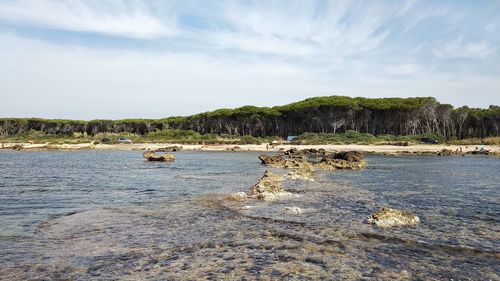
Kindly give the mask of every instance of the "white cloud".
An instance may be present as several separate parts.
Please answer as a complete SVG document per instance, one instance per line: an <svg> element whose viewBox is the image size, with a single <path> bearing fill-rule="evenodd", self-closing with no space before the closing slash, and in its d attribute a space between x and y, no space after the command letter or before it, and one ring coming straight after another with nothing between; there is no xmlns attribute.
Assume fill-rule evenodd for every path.
<svg viewBox="0 0 500 281"><path fill-rule="evenodd" d="M191 114L221 107L234 107L249 104L264 106L289 102L311 95L322 95L329 92L331 88L328 83L318 79L306 70L284 62L249 61L243 62L238 59L208 56L197 54L145 53L138 51L108 50L56 45L3 34L0 38L0 91L2 98L0 105L0 115L5 116L29 116L75 118L119 118L132 117L143 118L152 117L157 118L170 116Z"/></svg>
<svg viewBox="0 0 500 281"><path fill-rule="evenodd" d="M470 59L479 59L483 60L494 53L497 49L485 41L475 42L464 42L463 38L459 38L445 43L437 47L434 51L435 56L441 59L461 58Z"/></svg>
<svg viewBox="0 0 500 281"><path fill-rule="evenodd" d="M189 114L221 107L233 107L248 104L267 106L282 104L314 96L335 94L372 97L389 96L435 96L439 99L457 105L483 106L497 102L500 77L496 43L500 38L494 33L481 34L476 30L483 29L485 24L467 20L478 15L449 8L450 4L422 5L417 1L400 2L360 1L186 1L170 2L160 1L36 0L0 1L0 115L82 118L160 117ZM49 29L80 31L150 40L125 41L73 34L54 37L37 30L37 39L30 39L29 27L45 27ZM443 38L454 37L459 39L443 42ZM447 58L464 58L468 60L452 60Z"/></svg>
<svg viewBox="0 0 500 281"><path fill-rule="evenodd" d="M105 0L99 1L65 0L61 1L45 0L19 0L15 1L0 1L0 18L15 24L33 27L51 28L70 31L89 32L117 36L136 38L154 38L174 35L176 31L174 14L170 14L161 19L155 14L152 7L141 1L109 1Z"/></svg>

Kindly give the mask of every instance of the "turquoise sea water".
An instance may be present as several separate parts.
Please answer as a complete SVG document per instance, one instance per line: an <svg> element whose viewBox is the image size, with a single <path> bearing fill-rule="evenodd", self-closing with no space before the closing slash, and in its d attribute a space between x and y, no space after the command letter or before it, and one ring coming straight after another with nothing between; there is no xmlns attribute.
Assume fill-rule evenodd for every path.
<svg viewBox="0 0 500 281"><path fill-rule="evenodd" d="M140 152L121 151L43 152L15 152L1 151L0 159L0 280L36 279L72 279L76 280L101 279L227 280L312 279L365 280L377 279L426 280L500 280L500 162L499 158L477 157L399 157L367 156L368 168L358 171L319 172L315 182L286 180L283 186L295 196L275 202L231 202L223 199L224 195L249 189L262 175L265 169L257 158L260 153L242 152L178 152L174 163L153 163L144 161ZM419 226L382 229L365 223L367 217L382 206L411 210L422 219ZM298 215L287 213L285 207L301 207L306 213ZM273 169L277 173L286 174L285 170ZM242 209L245 204L253 208Z"/></svg>

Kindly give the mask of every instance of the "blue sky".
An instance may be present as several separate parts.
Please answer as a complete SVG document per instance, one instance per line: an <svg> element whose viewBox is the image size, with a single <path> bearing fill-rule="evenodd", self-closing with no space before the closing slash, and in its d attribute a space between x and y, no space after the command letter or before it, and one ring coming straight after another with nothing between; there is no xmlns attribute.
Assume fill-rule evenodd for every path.
<svg viewBox="0 0 500 281"><path fill-rule="evenodd" d="M336 95L379 97L433 96L444 102L459 106L486 107L500 102L500 1L224 1L185 1L25 0L0 0L0 117L34 117L84 119L155 118L190 114L225 107L231 108L246 105L270 106L288 103L313 96Z"/></svg>

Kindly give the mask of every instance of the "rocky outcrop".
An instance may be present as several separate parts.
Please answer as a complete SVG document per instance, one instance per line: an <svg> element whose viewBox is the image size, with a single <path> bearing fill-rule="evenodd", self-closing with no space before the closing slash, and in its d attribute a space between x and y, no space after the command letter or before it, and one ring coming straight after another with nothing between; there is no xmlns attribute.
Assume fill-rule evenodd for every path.
<svg viewBox="0 0 500 281"><path fill-rule="evenodd" d="M437 153L437 156L451 156L453 155L453 151L448 149L443 149Z"/></svg>
<svg viewBox="0 0 500 281"><path fill-rule="evenodd" d="M419 223L419 217L407 211L402 211L390 208L384 207L375 213L368 219L368 223L374 224L380 227L404 226L409 225L415 225Z"/></svg>
<svg viewBox="0 0 500 281"><path fill-rule="evenodd" d="M171 162L173 162L175 158L174 157L173 155L169 154L158 155L153 151L147 151L143 153L143 157L147 159L149 161Z"/></svg>
<svg viewBox="0 0 500 281"><path fill-rule="evenodd" d="M326 150L321 148L319 149L309 148L311 149L302 149L292 148L284 152L284 154L290 157L295 158L299 158L315 156L322 156L327 154Z"/></svg>
<svg viewBox="0 0 500 281"><path fill-rule="evenodd" d="M263 154L259 156L260 161L261 159L262 164L273 167L277 168L281 168L284 167L285 163L285 159L280 155L274 156L270 156Z"/></svg>
<svg viewBox="0 0 500 281"><path fill-rule="evenodd" d="M329 159L333 159L344 160L350 162L360 162L364 160L364 158L363 154L359 151L344 151L346 152L341 152L324 155L326 156L323 158Z"/></svg>
<svg viewBox="0 0 500 281"><path fill-rule="evenodd" d="M279 168L302 169L311 172L316 169L323 170L328 170L330 171L340 169L359 169L367 165L362 153L357 151L347 151L349 152L329 153L324 152L324 154L319 162L313 162L305 156L299 158L297 155L307 155L307 153L299 152L295 152L291 153L296 157L286 157L281 155L275 156L260 155L259 158L263 164L273 167ZM287 154L290 155L290 149Z"/></svg>
<svg viewBox="0 0 500 281"><path fill-rule="evenodd" d="M156 149L156 152L176 152L184 150L182 146L171 146L169 147L165 147Z"/></svg>
<svg viewBox="0 0 500 281"><path fill-rule="evenodd" d="M279 175L266 170L262 178L251 188L249 196L251 198L267 201L272 201L284 196L291 195L282 188L282 182L283 178Z"/></svg>

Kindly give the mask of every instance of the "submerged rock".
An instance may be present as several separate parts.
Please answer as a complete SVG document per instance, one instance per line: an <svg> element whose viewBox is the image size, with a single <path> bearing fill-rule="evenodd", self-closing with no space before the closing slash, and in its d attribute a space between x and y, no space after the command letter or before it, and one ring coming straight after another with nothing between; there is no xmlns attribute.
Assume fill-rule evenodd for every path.
<svg viewBox="0 0 500 281"><path fill-rule="evenodd" d="M406 211L402 211L390 208L383 207L375 213L368 219L368 223L374 224L381 227L403 226L408 225L414 225L419 223L419 217L410 212Z"/></svg>
<svg viewBox="0 0 500 281"><path fill-rule="evenodd" d="M437 153L437 156L451 156L453 153L453 151L448 149L443 149Z"/></svg>
<svg viewBox="0 0 500 281"><path fill-rule="evenodd" d="M296 215L303 214L305 211L302 209L298 207L294 207L296 206L292 207L286 207L285 206L284 211L287 213Z"/></svg>
<svg viewBox="0 0 500 281"><path fill-rule="evenodd" d="M280 197L289 195L291 194L284 190L282 186L282 182L283 178L279 175L266 170L262 178L251 188L250 192L249 197L261 200L267 201L271 201L279 198Z"/></svg>
<svg viewBox="0 0 500 281"><path fill-rule="evenodd" d="M147 151L143 153L143 157L145 158L149 161L171 162L173 162L175 158L174 157L173 155L169 154L157 155L155 152L151 151Z"/></svg>
<svg viewBox="0 0 500 281"><path fill-rule="evenodd" d="M234 193L225 197L226 200L235 201L244 201L247 197L246 193L244 192L236 192L238 193Z"/></svg>

